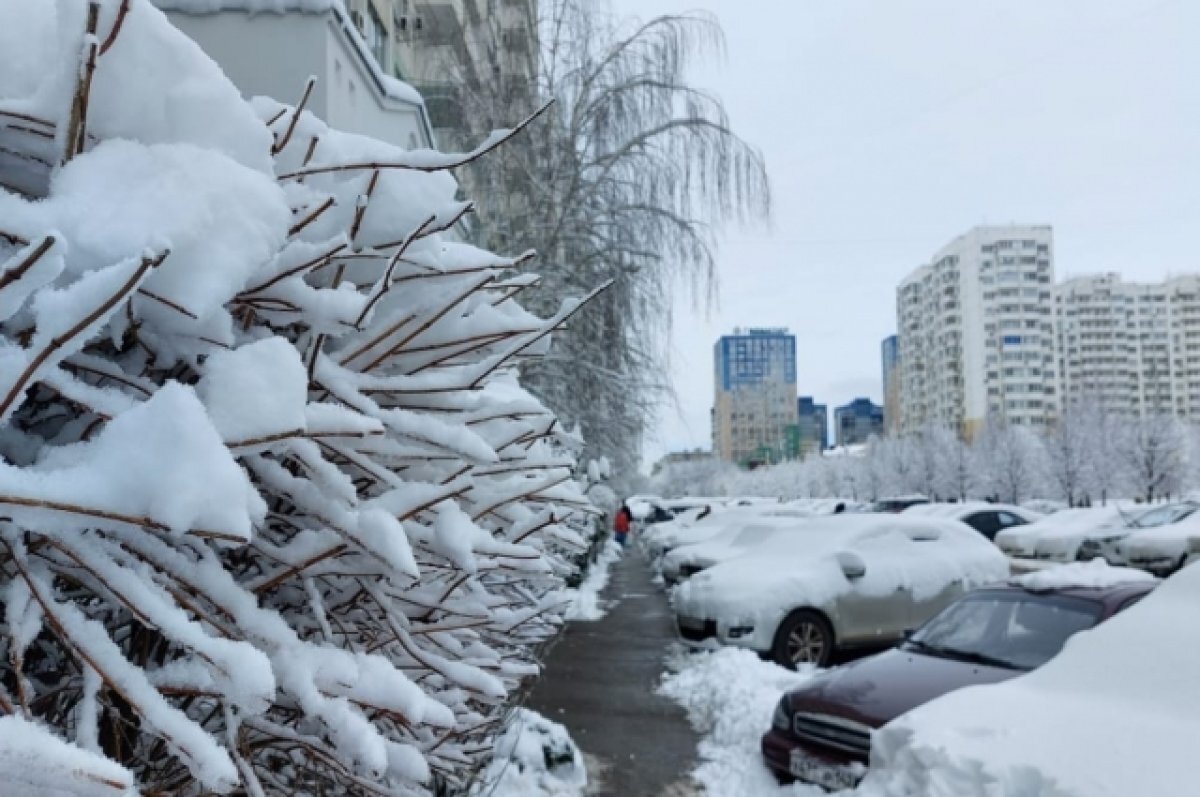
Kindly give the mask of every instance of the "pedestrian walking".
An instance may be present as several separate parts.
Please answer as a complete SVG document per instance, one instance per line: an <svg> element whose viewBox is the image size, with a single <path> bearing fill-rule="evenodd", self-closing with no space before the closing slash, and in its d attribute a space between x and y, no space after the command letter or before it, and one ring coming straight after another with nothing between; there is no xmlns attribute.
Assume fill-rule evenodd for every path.
<svg viewBox="0 0 1200 797"><path fill-rule="evenodd" d="M624 502L618 510L614 519L613 529L616 542L624 548L631 529L632 518L632 512Z"/></svg>

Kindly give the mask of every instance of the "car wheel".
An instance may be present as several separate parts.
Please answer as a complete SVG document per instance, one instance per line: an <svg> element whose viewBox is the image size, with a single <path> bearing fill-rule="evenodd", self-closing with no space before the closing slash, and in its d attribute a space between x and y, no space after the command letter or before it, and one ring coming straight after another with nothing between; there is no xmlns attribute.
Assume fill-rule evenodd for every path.
<svg viewBox="0 0 1200 797"><path fill-rule="evenodd" d="M798 610L787 616L777 631L772 653L775 661L783 666L794 669L801 664L810 664L820 667L826 666L831 658L834 650L834 636L830 625L819 613L809 610Z"/></svg>

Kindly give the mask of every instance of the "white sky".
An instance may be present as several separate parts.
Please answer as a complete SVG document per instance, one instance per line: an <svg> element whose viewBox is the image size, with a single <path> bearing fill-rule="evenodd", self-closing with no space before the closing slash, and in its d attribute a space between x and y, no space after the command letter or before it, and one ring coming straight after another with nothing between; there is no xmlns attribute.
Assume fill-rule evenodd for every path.
<svg viewBox="0 0 1200 797"><path fill-rule="evenodd" d="M725 61L697 68L692 81L722 96L737 132L763 151L772 181L776 212L771 230L729 230L720 249L719 306L709 315L682 298L675 312L672 373L680 407L666 407L644 452L648 464L669 450L709 446L713 342L735 326L788 326L797 335L798 389L833 407L861 394L881 400L879 341L895 330L894 289L899 280L951 238L978 223L1051 223L1055 229L1057 277L1104 271L1144 280L1200 269L1196 240L1200 230L1200 8L1194 0L632 0L613 0L617 13L642 17L700 9L716 16L728 37Z"/></svg>

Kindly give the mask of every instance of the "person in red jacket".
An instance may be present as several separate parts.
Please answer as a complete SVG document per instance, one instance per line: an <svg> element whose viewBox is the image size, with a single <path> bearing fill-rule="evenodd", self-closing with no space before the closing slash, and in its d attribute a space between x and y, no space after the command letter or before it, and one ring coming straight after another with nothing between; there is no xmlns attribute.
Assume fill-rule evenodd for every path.
<svg viewBox="0 0 1200 797"><path fill-rule="evenodd" d="M632 514L627 505L622 504L616 513L613 526L615 540L624 548L631 528Z"/></svg>

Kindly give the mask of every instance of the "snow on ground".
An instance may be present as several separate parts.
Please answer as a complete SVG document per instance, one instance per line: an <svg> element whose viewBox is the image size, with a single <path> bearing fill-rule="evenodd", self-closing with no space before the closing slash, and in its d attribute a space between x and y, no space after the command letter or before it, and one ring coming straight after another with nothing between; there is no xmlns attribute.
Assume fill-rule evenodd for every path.
<svg viewBox="0 0 1200 797"><path fill-rule="evenodd" d="M583 794L587 784L587 775L582 755L564 727L531 710L519 707L503 736L497 741L495 756L483 778L484 786L474 792L474 797L578 797Z"/></svg>
<svg viewBox="0 0 1200 797"><path fill-rule="evenodd" d="M566 619L574 621L595 621L604 617L607 610L600 601L599 594L608 584L610 566L622 556L622 549L618 543L610 539L589 571L587 576L578 588L563 591L572 602L565 615Z"/></svg>
<svg viewBox="0 0 1200 797"><path fill-rule="evenodd" d="M761 736L770 728L772 713L783 692L801 685L813 676L817 670L791 671L761 659L752 652L735 648L724 648L710 652L689 652L679 646L667 658L668 671L658 691L680 704L687 712L690 722L702 738L699 747L700 766L691 774L704 786L709 797L826 797L826 793L817 787L801 784L781 786L762 761L759 745Z"/></svg>

